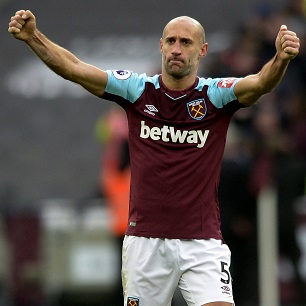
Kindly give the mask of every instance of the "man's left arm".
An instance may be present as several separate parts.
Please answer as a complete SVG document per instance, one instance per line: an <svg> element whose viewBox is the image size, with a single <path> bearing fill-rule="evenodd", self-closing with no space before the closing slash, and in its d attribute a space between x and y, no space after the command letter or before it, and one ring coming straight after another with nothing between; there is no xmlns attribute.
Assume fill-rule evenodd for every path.
<svg viewBox="0 0 306 306"><path fill-rule="evenodd" d="M275 56L266 64L262 68L259 73L247 76L235 84L234 91L239 102L248 106L254 104L263 95L272 91L279 83L282 79L291 60L295 58L298 55L300 46L299 39L294 32L287 30L287 26L282 25L275 41L276 52Z"/></svg>

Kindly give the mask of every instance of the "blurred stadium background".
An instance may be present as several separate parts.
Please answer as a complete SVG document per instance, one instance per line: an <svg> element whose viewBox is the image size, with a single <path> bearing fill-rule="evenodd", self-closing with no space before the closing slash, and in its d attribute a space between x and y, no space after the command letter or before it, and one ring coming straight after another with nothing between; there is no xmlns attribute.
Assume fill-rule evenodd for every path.
<svg viewBox="0 0 306 306"><path fill-rule="evenodd" d="M110 306L123 305L118 297L119 269L118 234L111 230L107 196L101 186L101 178L107 146L100 122L113 109L111 104L92 96L50 72L25 45L11 38L7 31L9 19L18 9L30 9L36 16L39 29L55 42L67 48L84 60L105 69L128 69L153 75L160 71L159 38L164 26L170 19L180 15L188 15L200 21L206 29L209 54L202 64L200 72L202 76L242 76L256 71L274 53L273 44L280 24L285 23L298 33L305 45L306 23L306 0L245 1L171 0L163 1L123 0L103 1L55 0L51 1L31 0L24 1L0 0L0 65L1 69L0 132L0 306L89 306L97 305ZM306 305L306 204L305 200L306 112L305 108L306 52L302 44L301 54L290 68L286 77L276 92L265 97L263 102L251 109L239 112L233 121L225 154L220 189L220 196L224 235L233 251L233 272L237 306L253 305L274 306L262 304L260 297L258 257L258 230L261 226L257 216L258 195L266 187L272 187L276 195L277 253L274 259L277 271L279 305ZM178 294L173 302L174 306L185 305Z"/></svg>

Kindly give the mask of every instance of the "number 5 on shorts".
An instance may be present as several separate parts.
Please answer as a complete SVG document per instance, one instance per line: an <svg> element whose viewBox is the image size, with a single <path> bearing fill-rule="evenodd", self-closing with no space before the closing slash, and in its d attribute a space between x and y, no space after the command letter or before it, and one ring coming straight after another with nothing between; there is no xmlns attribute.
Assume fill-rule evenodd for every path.
<svg viewBox="0 0 306 306"><path fill-rule="evenodd" d="M229 284L230 282L230 274L227 268L228 264L226 262L222 262L221 260L220 264L221 262L221 272L225 274L226 276L225 280L224 278L219 279L222 281L220 282L223 282L225 284Z"/></svg>

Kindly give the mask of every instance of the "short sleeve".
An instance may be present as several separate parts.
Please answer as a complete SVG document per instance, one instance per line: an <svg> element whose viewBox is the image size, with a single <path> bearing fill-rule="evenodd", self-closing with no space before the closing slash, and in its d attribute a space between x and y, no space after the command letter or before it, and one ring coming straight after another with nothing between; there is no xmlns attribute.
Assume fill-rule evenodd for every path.
<svg viewBox="0 0 306 306"><path fill-rule="evenodd" d="M107 85L105 91L110 94L119 96L133 103L141 96L143 92L145 87L145 83L146 75L139 75L128 70L107 70L108 78Z"/></svg>
<svg viewBox="0 0 306 306"><path fill-rule="evenodd" d="M221 108L227 104L233 101L237 100L237 98L234 92L234 87L236 83L242 79L243 78L213 78L215 79L210 79L210 81L207 93L209 98L214 105L218 108Z"/></svg>

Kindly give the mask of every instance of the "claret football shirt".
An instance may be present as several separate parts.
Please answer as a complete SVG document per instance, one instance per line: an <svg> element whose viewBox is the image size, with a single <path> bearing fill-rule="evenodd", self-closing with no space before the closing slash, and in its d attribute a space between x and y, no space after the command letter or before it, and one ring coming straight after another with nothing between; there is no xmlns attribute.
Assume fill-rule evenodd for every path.
<svg viewBox="0 0 306 306"><path fill-rule="evenodd" d="M220 228L220 217L218 199L218 188L221 165L228 127L232 116L243 105L238 102L233 90L234 86L240 79L232 78L196 78L194 85L183 91L170 91L163 85L161 74L150 77L145 74L140 75L126 70L118 70L108 72L108 81L105 92L102 98L113 101L120 105L126 111L129 128L129 144L131 164L131 183L129 217L126 234L145 237L191 239L222 239Z"/></svg>

